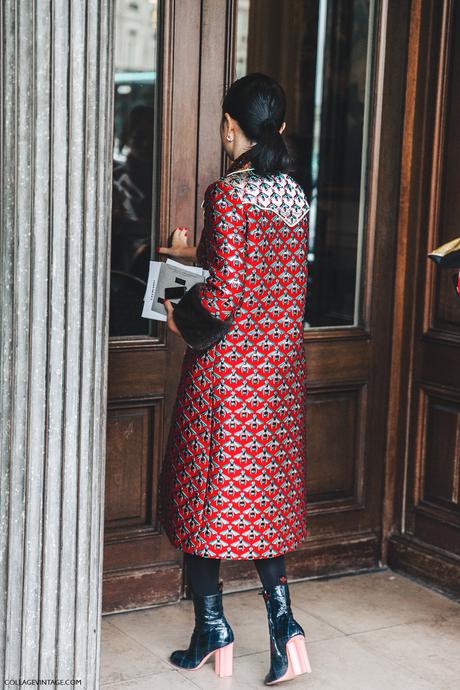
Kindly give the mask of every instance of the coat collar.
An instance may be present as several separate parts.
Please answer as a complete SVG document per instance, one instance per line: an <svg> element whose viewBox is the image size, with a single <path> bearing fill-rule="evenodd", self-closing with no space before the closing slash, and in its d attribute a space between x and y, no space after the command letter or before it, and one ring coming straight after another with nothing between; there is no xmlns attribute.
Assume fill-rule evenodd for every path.
<svg viewBox="0 0 460 690"><path fill-rule="evenodd" d="M243 172L249 172L254 170L254 168L252 167L243 167L245 168L241 168L234 170L229 170L225 175L225 177L229 177L229 176L237 174Z"/></svg>
<svg viewBox="0 0 460 690"><path fill-rule="evenodd" d="M309 205L305 194L301 186L289 175L285 173L280 173L264 176L252 173L252 169L248 168L230 172L224 177L229 179L233 187L238 191L242 201L253 205L264 210L269 210L280 216L289 227L295 227L309 211ZM239 175L235 173L244 173Z"/></svg>

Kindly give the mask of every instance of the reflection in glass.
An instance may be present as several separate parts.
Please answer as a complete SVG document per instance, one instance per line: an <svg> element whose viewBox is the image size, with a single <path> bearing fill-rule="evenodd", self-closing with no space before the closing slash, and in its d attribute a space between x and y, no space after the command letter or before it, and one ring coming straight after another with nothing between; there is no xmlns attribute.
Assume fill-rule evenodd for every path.
<svg viewBox="0 0 460 690"><path fill-rule="evenodd" d="M459 236L460 196L458 192L460 185L460 40L453 40L450 58L450 68L444 96L446 107L444 149L442 156L440 210L439 234L436 239L436 244L441 245ZM455 333L460 325L460 302L456 296L456 287L458 276L458 271L450 270L436 270L437 291L436 308L436 318L441 322L440 326L443 330L453 328ZM460 36L460 6L457 2L452 8L451 26L452 36Z"/></svg>
<svg viewBox="0 0 460 690"><path fill-rule="evenodd" d="M373 0L238 0L235 77L256 71L264 72L278 80L286 90L287 104L285 139L296 164L291 175L302 185L310 201L309 262L309 290L305 320L305 327L354 325L359 323L359 302L362 234L365 193L367 130L372 48Z"/></svg>
<svg viewBox="0 0 460 690"><path fill-rule="evenodd" d="M115 15L114 69L114 129L112 219L111 288L109 334L113 336L142 335L155 335L155 322L142 318L141 314L149 264L152 253L152 237L155 221L155 186L154 177L156 158L156 105L158 101L156 84L157 56L158 0L140 0L136 2L117 0Z"/></svg>

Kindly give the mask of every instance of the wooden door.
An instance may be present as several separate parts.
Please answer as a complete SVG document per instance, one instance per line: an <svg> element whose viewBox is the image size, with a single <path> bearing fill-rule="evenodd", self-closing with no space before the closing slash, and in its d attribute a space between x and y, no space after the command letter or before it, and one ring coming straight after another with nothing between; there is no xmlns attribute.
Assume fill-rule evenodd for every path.
<svg viewBox="0 0 460 690"><path fill-rule="evenodd" d="M309 295L305 321L305 345L308 365L307 434L306 457L310 537L303 547L287 555L288 571L291 578L357 571L380 566L382 557L382 508L384 492L386 423L390 378L391 325L398 202L398 194L409 4L368 0L303 0L281 3L276 0L240 0L236 2L203 2L204 16L211 30L206 40L214 46L213 52L202 56L202 88L199 126L208 132L220 118L220 99L209 100L223 76L230 81L252 71L264 71L281 81L288 98L286 139L296 162L295 175L310 199ZM221 572L227 591L259 583L251 562L223 561ZM224 25L216 6L227 6L227 41L212 40L212 31ZM198 166L199 173L209 182L208 166Z"/></svg>
<svg viewBox="0 0 460 690"><path fill-rule="evenodd" d="M193 0L173 0L128 2L116 0L114 34L114 161L112 215L111 279L107 445L105 491L105 529L103 603L104 612L147 606L178 599L182 591L182 570L181 555L161 532L157 517L157 488L167 431L169 427L184 347L163 323L143 320L140 316L149 258L159 258L154 249L158 245L167 245L170 232L176 225L195 227L196 206L196 171L198 152L197 126L199 109L200 3Z"/></svg>
<svg viewBox="0 0 460 690"><path fill-rule="evenodd" d="M296 161L294 175L304 187L310 200L309 294L305 322L305 345L308 365L307 464L310 540L287 558L290 578L355 571L377 567L381 558L386 425L389 387L392 308L405 67L408 6L381 0L293 0L287 4L273 0L166 0L158 5L157 61L155 87L151 234L144 232L136 239L153 238L142 258L149 257L153 244L165 244L170 230L177 225L187 225L195 230L191 243L199 242L202 216L200 207L205 187L227 169L218 134L222 98L228 83L245 72L259 70L271 74L284 85L288 97L287 140ZM161 326L155 332L115 334L110 338L104 572L104 611L111 611L177 600L185 592L181 553L173 549L159 528L155 505L156 488L185 346ZM225 561L221 568L227 591L259 583L251 562ZM118 301L130 265L112 274L113 319L134 313L129 304L122 309ZM139 40L136 27L126 18L127 35L118 37L119 44L132 51ZM126 82L121 57L117 84L125 95L133 80ZM126 245L113 241L120 233L115 227L111 237L118 256L126 257ZM133 301L139 301L141 286L136 293L131 281Z"/></svg>
<svg viewBox="0 0 460 690"><path fill-rule="evenodd" d="M386 527L389 535L389 561L392 566L429 580L434 584L458 595L460 591L460 302L452 282L453 270L440 270L427 259L427 252L460 234L460 5L452 1L441 3L419 0L412 5L404 134L405 147L402 160L400 236L408 239L400 245L395 316L395 347L393 359L394 380L399 382L391 399L393 443L389 445L391 468L389 475Z"/></svg>

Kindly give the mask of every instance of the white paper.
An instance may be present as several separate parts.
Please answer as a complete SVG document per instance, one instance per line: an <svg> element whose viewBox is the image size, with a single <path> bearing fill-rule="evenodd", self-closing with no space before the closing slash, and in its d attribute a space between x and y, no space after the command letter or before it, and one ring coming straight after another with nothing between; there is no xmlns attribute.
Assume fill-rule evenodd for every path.
<svg viewBox="0 0 460 690"><path fill-rule="evenodd" d="M200 275L204 272L206 272L205 270L198 266L185 265L172 259L168 258L166 261L167 264L173 265L180 268L184 268L184 266L189 271L194 272Z"/></svg>
<svg viewBox="0 0 460 690"><path fill-rule="evenodd" d="M179 302L184 293L195 284L199 282L204 282L209 275L209 271L200 267L180 263L168 258L166 262L154 261L149 261L149 272L141 317L161 321L167 321L167 314L162 299L164 300L165 290L170 287L178 287L182 288L182 295L174 299L169 300L173 303Z"/></svg>

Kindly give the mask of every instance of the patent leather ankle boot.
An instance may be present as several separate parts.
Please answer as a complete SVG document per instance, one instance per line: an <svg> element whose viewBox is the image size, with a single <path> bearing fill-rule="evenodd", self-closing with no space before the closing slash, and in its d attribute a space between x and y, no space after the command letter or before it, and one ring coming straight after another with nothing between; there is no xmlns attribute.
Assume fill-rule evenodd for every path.
<svg viewBox="0 0 460 690"><path fill-rule="evenodd" d="M223 613L222 594L222 582L220 582L218 594L199 596L192 593L195 616L195 625L188 650L175 650L170 656L171 663L179 668L187 670L198 670L214 652L215 655L215 671L220 677L232 675L233 650L234 636L233 632Z"/></svg>
<svg viewBox="0 0 460 690"><path fill-rule="evenodd" d="M291 609L290 595L286 577L282 576L280 580L280 584L268 589L263 588L259 593L263 596L267 610L270 640L270 669L264 680L266 685L270 685L293 678L298 675L311 671L305 643L305 634L303 629L293 616Z"/></svg>

